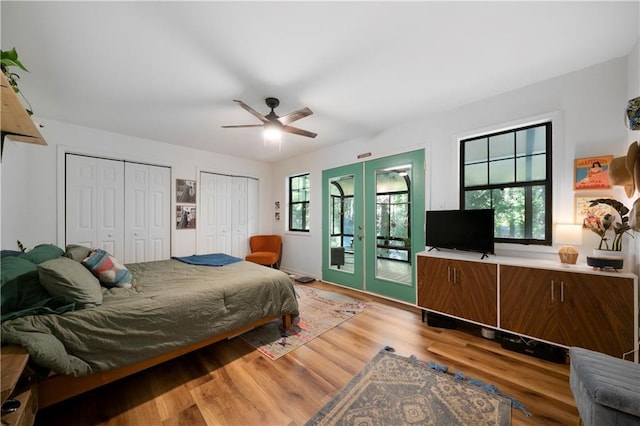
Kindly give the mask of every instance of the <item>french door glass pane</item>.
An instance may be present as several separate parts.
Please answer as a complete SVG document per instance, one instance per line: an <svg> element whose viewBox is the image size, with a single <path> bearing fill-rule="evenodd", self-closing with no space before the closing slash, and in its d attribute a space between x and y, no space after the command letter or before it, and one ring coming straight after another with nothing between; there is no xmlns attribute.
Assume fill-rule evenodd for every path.
<svg viewBox="0 0 640 426"><path fill-rule="evenodd" d="M376 278L397 282L411 283L410 246L410 184L411 168L410 164L396 167L376 170Z"/></svg>
<svg viewBox="0 0 640 426"><path fill-rule="evenodd" d="M331 234L329 237L329 256L330 260L329 265L330 269L339 270L343 272L352 274L354 265L353 261L354 253L353 236L354 238L354 198L353 194L354 180L354 175L348 175L346 176L336 177L329 179L330 195L330 204L331 208L330 213L329 222L331 229Z"/></svg>

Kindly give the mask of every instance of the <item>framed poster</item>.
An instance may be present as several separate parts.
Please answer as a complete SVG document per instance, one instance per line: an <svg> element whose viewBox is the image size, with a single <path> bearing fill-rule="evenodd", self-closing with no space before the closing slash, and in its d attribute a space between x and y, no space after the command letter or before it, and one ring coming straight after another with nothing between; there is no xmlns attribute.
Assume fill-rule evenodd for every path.
<svg viewBox="0 0 640 426"><path fill-rule="evenodd" d="M196 229L196 207L188 205L176 205L176 229Z"/></svg>
<svg viewBox="0 0 640 426"><path fill-rule="evenodd" d="M185 204L196 204L196 180L176 179L176 203Z"/></svg>
<svg viewBox="0 0 640 426"><path fill-rule="evenodd" d="M591 190L610 189L611 185L608 179L608 168L613 157L613 155L608 155L604 156L594 157L576 159L574 166L574 190Z"/></svg>
<svg viewBox="0 0 640 426"><path fill-rule="evenodd" d="M597 229L601 227L602 218L607 214L612 214L617 217L618 216L616 210L611 206L604 204L598 204L592 207L590 205L591 201L599 198L612 199L612 196L599 194L600 195L578 196L575 197L575 223L581 224L584 229L592 228Z"/></svg>

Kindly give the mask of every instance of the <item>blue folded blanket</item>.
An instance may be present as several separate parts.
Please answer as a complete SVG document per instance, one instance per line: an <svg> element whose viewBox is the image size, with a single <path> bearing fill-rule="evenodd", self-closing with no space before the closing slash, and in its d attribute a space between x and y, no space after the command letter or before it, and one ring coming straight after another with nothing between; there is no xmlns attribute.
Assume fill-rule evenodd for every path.
<svg viewBox="0 0 640 426"><path fill-rule="evenodd" d="M213 266L223 266L238 262L243 260L243 259L232 256L222 253L211 253L213 254L196 255L180 257L171 257L174 259L181 261L185 263L196 265Z"/></svg>

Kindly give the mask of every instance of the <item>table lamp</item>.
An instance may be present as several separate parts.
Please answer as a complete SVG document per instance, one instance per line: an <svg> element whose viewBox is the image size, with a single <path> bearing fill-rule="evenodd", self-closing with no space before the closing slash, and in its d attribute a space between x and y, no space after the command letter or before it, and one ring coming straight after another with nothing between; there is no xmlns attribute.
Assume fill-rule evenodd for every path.
<svg viewBox="0 0 640 426"><path fill-rule="evenodd" d="M561 263L566 266L576 263L579 254L574 245L582 245L582 225L576 224L556 224L555 233L555 242L562 245L558 251Z"/></svg>

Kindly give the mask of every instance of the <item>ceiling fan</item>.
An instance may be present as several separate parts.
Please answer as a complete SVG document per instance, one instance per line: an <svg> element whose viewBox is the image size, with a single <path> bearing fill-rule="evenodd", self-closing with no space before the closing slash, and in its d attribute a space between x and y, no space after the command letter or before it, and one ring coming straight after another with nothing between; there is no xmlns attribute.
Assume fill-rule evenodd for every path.
<svg viewBox="0 0 640 426"><path fill-rule="evenodd" d="M272 111L265 116L260 113L242 101L238 100L233 100L239 105L260 120L263 124L234 125L222 126L224 128L264 127L265 131L277 131L290 133L308 137L315 138L318 134L292 126L288 124L313 114L313 112L307 107L297 110L281 117L280 117L273 111L279 104L278 98L269 97L265 99L266 104Z"/></svg>

